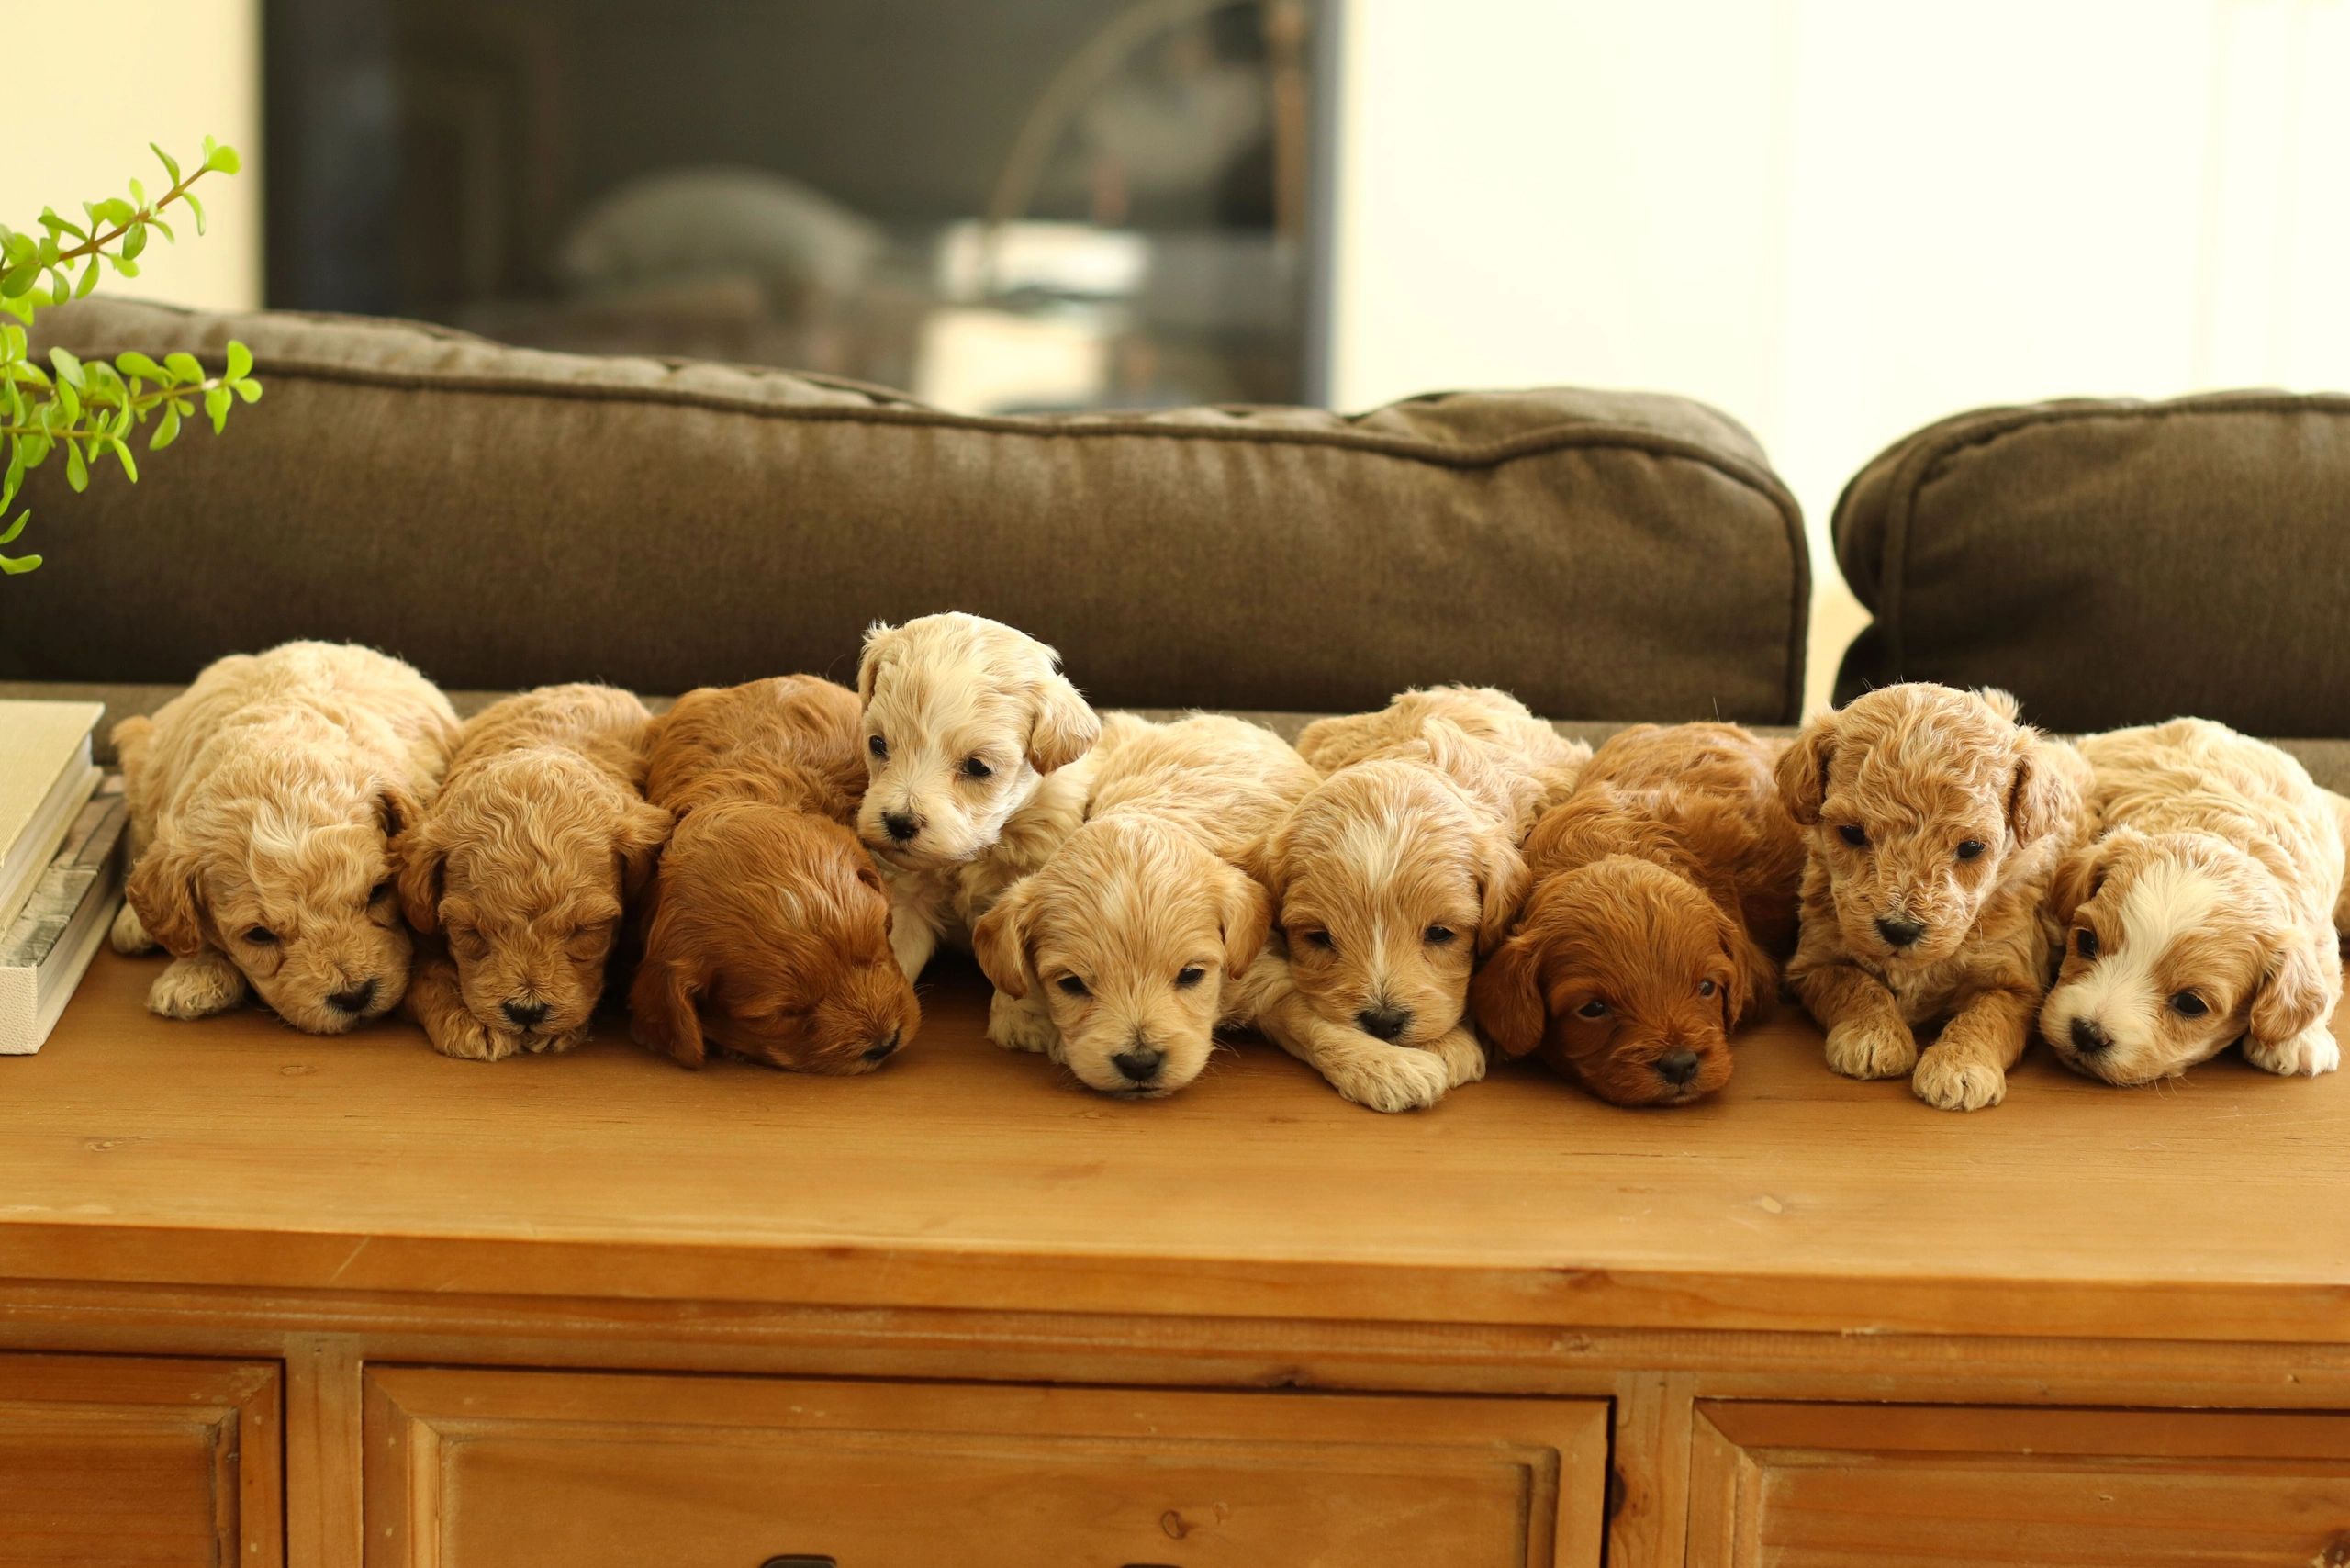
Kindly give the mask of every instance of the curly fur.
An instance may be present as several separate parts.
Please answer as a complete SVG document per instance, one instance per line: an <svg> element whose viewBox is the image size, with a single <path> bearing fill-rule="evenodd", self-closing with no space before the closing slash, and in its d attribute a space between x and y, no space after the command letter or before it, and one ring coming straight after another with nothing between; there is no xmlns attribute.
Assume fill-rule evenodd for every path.
<svg viewBox="0 0 2350 1568"><path fill-rule="evenodd" d="M133 857L126 907L113 927L113 945L127 954L162 945L174 958L150 989L150 1007L167 1017L198 1017L240 1004L250 987L289 1025L312 1033L340 1034L394 1007L408 986L412 948L392 893L389 838L420 812L442 776L458 725L445 697L408 665L369 649L340 644L293 642L262 654L221 658L151 719L128 718L112 734L124 767Z"/></svg>

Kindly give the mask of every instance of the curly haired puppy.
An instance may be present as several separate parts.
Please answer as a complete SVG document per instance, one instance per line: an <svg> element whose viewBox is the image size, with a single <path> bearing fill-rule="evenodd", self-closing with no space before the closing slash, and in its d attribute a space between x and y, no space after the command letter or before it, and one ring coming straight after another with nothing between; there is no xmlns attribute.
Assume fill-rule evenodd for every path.
<svg viewBox="0 0 2350 1568"><path fill-rule="evenodd" d="M847 827L864 786L857 698L842 687L812 677L794 676L688 693L652 727L646 794L677 819L653 881L643 924L643 955L630 992L632 1037L688 1066L699 1066L711 1045L777 1067L838 1075L871 1070L910 1040L921 1019L912 989L890 950L890 902L872 862Z"/></svg>
<svg viewBox="0 0 2350 1568"><path fill-rule="evenodd" d="M1695 723L1670 728L1639 725L1608 739L1582 771L1572 795L1543 815L1522 851L1535 883L1515 932L1482 966L1472 986L1472 1011L1490 1041L1511 1058L1539 1050L1549 1066L1605 1099L1621 1105L1682 1104L1718 1090L1731 1076L1730 1034L1775 999L1779 961L1792 949L1805 852L1801 835L1779 798L1774 766L1782 746L1731 724Z"/></svg>
<svg viewBox="0 0 2350 1568"><path fill-rule="evenodd" d="M493 1061L518 1052L566 1049L585 1036L597 1005L625 903L641 890L670 827L669 814L643 799L644 731L652 716L635 696L609 687L579 684L546 688L501 700L465 723L437 797L393 844L402 907L416 932L444 936L446 949L420 956L404 1007L443 1055Z"/></svg>
<svg viewBox="0 0 2350 1568"><path fill-rule="evenodd" d="M2185 719L2088 737L2077 744L2094 770L2089 806L2101 835L2069 854L2056 877L2050 911L2065 933L2063 969L2039 1015L2042 1035L2067 1068L2120 1085L2139 1085L2177 1075L2241 1040L2245 1059L2280 1076L2332 1072L2341 1059L2330 1021L2343 993L2335 906L2344 890L2344 853L2339 800L2316 787L2300 763L2281 751L2209 721Z"/></svg>
<svg viewBox="0 0 2350 1568"><path fill-rule="evenodd" d="M1191 1082L1205 1066L1218 1025L1245 1022L1227 1006L1228 985L1248 971L1267 940L1271 906L1267 892L1232 862L1312 788L1317 777L1291 746L1267 729L1229 717L1203 716L1157 725L1113 714L1095 749L1094 786L1086 821L1032 874L1003 892L973 931L973 950L1001 996L1016 1002L1039 990L1048 1009L1042 1029L1023 1029L1025 1013L1001 1006L990 1020L990 1036L1011 1048L1044 1049L1090 1088L1135 1097L1164 1095Z"/></svg>
<svg viewBox="0 0 2350 1568"><path fill-rule="evenodd" d="M868 781L857 821L859 836L885 869L896 911L893 942L908 978L917 978L942 939L968 946L971 928L1003 889L1035 869L1079 823L1091 778L1084 760L1101 733L1101 721L1058 669L1056 650L1007 625L965 613L943 613L868 631L858 670Z"/></svg>
<svg viewBox="0 0 2350 1568"><path fill-rule="evenodd" d="M1324 776L1247 862L1271 892L1285 947L1277 965L1260 965L1247 987L1260 1026L1277 1043L1315 1067L1345 1097L1387 1111L1425 1106L1484 1072L1484 1050L1462 1018L1474 958L1504 937L1528 881L1517 847L1545 802L1563 796L1590 749L1564 739L1500 690L1453 687L1405 692L1380 712L1316 722L1300 735L1299 753Z"/></svg>
<svg viewBox="0 0 2350 1568"><path fill-rule="evenodd" d="M111 939L118 951L136 954L160 943L175 957L150 989L150 1008L165 1017L194 1018L237 1006L250 987L289 1025L315 1034L339 1034L395 1006L408 984L412 947L393 896L389 841L431 796L446 765L458 723L444 696L408 664L363 647L307 642L218 660L151 719L127 718L112 733L124 767L135 862Z"/></svg>
<svg viewBox="0 0 2350 1568"><path fill-rule="evenodd" d="M2013 696L1914 682L1880 689L1807 722L1777 764L1781 796L1810 842L1802 890L1800 942L1786 978L1826 1034L1827 1064L1848 1077L1910 1076L1918 1097L1942 1110L1975 1110L2003 1099L2007 1071L2023 1052L2049 972L2050 941L2041 913L2057 863L2079 834L2088 769L2076 752L2020 723ZM1945 1019L1938 1040L1921 1054L1913 1029Z"/></svg>

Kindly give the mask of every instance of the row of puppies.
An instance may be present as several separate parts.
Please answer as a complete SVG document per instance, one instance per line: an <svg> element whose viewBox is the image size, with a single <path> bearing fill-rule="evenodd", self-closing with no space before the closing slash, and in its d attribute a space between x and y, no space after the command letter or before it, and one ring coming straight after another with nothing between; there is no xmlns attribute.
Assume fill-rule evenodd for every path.
<svg viewBox="0 0 2350 1568"><path fill-rule="evenodd" d="M239 930L235 887L208 901L185 862L241 786L253 795L252 755L289 758L349 717L352 756L377 769L376 821L399 838L400 902L450 948L424 963L409 1003L444 1050L484 1056L567 1042L586 1023L621 912L677 820L632 997L639 1037L696 1061L710 1038L778 1064L854 1070L886 1058L919 1020L911 992L878 957L887 944L910 979L941 938L968 940L1001 989L991 1033L1003 1044L1048 1050L1095 1088L1163 1093L1196 1075L1217 1025L1253 1023L1362 1103L1401 1109L1483 1073L1483 1051L1460 1021L1472 951L1495 951L1476 980L1476 1016L1503 1051L1542 1055L1608 1098L1640 1103L1694 1099L1728 1078L1729 1032L1771 996L1802 866L1803 941L1788 979L1830 1031L1830 1065L1866 1077L1909 1070L1923 1098L1959 1109L1997 1100L2040 994L2054 921L2084 913L2042 1026L2066 1062L2121 1082L2163 1075L2244 1035L2254 1060L2295 1072L2332 1066L2332 906L2340 897L2340 806L2274 750L2193 722L2061 747L2018 724L2011 700L1928 687L1890 689L1816 722L1786 753L1726 725L1627 731L1589 763L1500 693L1446 689L1308 729L1301 756L1256 727L1213 718L1163 726L1091 713L1041 644L994 623L950 615L875 633L856 696L805 678L690 695L658 726L624 693L569 687L512 700L474 721L430 814L391 762L416 756L438 696L396 660L310 644L217 666L173 710L118 732L149 836L162 777L216 778L176 812L165 854L143 856L119 944L151 928L180 952L193 917L212 932L156 983L159 1011L209 1011L241 995L241 972L294 1023L332 1029L387 1007L405 976L366 956L392 935L382 882L364 882L361 937L297 917ZM2101 893L2123 924L2177 907L2184 876L2201 913L2273 958L2264 891L2315 900L2299 958L2262 958L2253 983L2183 985L2132 1016L2121 961L2170 973L2148 939L2095 935ZM252 815L243 848L252 894L296 834L283 803ZM2202 823L2277 853L2228 861L2229 842L2147 846ZM2238 821L2213 824L2207 795L2229 777ZM888 885L840 824L854 810ZM207 769L184 755L196 735L223 749ZM1941 1040L1920 1056L1915 1028L1947 1018ZM315 790L316 757L287 782ZM640 774L627 737L651 741Z"/></svg>

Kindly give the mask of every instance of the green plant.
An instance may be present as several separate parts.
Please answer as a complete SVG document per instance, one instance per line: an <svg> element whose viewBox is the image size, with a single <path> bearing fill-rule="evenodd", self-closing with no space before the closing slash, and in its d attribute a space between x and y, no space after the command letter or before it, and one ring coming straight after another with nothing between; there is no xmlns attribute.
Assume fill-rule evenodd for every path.
<svg viewBox="0 0 2350 1568"><path fill-rule="evenodd" d="M84 363L62 348L50 348L46 370L30 359L27 329L39 308L90 294L106 263L121 276L136 276L151 230L176 242L163 210L181 204L204 232L204 209L190 187L209 173L232 175L241 168L238 153L207 137L200 164L184 176L177 161L151 142L172 184L152 201L136 178L129 182L129 196L83 204L86 227L45 207L37 218L39 233L0 227L0 309L16 320L0 322L0 384L6 461L0 485L0 520L5 520L27 473L62 451L69 487L84 492L96 465L111 454L129 482L140 477L129 437L154 417L146 445L151 453L171 445L199 400L217 434L235 400L255 401L262 394L246 345L230 341L222 375L210 375L191 353L173 353L160 362L136 352ZM41 555L0 556L0 574L18 575L40 566ZM0 547L13 543L30 519L28 508L0 528Z"/></svg>

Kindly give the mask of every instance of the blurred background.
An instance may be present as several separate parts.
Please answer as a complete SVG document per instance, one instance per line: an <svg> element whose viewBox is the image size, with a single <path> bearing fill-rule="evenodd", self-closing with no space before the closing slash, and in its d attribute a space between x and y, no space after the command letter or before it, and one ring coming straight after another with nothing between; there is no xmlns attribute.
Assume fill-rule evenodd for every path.
<svg viewBox="0 0 2350 1568"><path fill-rule="evenodd" d="M185 150L210 132L246 153L246 174L218 189L209 238L175 248L115 290L220 308L266 305L421 317L527 345L765 362L899 386L974 411L1297 400L1355 409L1443 387L1561 384L1668 389L1712 401L1757 431L1822 539L1840 484L1886 443L1934 417L1985 403L2262 385L2318 391L2350 383L2350 0L1982 0L1964 8L1870 0L111 0L102 69L140 84L136 106L0 165L0 209L15 223L140 173L149 138ZM42 69L11 80L20 126L86 123L83 73ZM1823 557L1812 669L1823 686L1859 613Z"/></svg>

